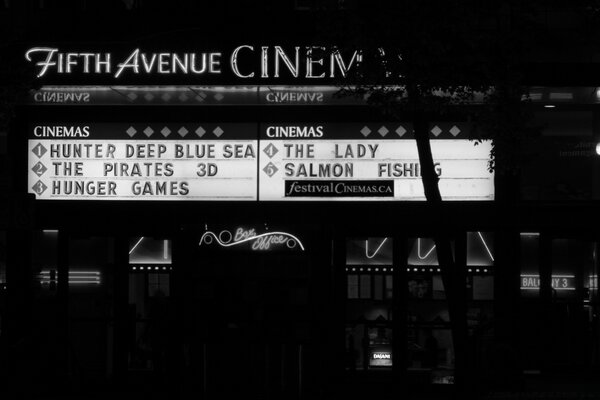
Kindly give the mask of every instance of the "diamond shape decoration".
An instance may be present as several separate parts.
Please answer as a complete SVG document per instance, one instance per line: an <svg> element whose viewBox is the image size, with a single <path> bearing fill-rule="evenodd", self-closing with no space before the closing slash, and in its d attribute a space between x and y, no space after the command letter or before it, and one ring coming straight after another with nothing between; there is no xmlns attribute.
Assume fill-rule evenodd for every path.
<svg viewBox="0 0 600 400"><path fill-rule="evenodd" d="M278 169L273 163L269 162L263 169L264 172L270 177L272 177L278 170Z"/></svg>
<svg viewBox="0 0 600 400"><path fill-rule="evenodd" d="M189 98L185 93L183 93L177 98L182 102L186 102Z"/></svg>
<svg viewBox="0 0 600 400"><path fill-rule="evenodd" d="M177 131L178 133L181 137L185 137L188 133L189 131L184 127L182 127Z"/></svg>
<svg viewBox="0 0 600 400"><path fill-rule="evenodd" d="M385 137L389 131L385 126L382 126L378 131L379 134L383 137Z"/></svg>
<svg viewBox="0 0 600 400"><path fill-rule="evenodd" d="M150 93L146 93L144 96L144 98L148 101L149 101L153 100L155 96L154 95Z"/></svg>
<svg viewBox="0 0 600 400"><path fill-rule="evenodd" d="M40 143L38 143L32 150L33 153L40 158L47 152L47 149Z"/></svg>
<svg viewBox="0 0 600 400"><path fill-rule="evenodd" d="M223 100L224 96L222 93L218 93L214 95L214 99L218 101L219 101Z"/></svg>
<svg viewBox="0 0 600 400"><path fill-rule="evenodd" d="M38 180L32 187L33 191L38 195L40 195L44 193L47 189L48 187L40 180Z"/></svg>
<svg viewBox="0 0 600 400"><path fill-rule="evenodd" d="M401 124L395 131L398 135L400 137L402 137L407 131Z"/></svg>
<svg viewBox="0 0 600 400"><path fill-rule="evenodd" d="M170 135L171 131L168 127L165 126L160 132L164 137L168 137Z"/></svg>
<svg viewBox="0 0 600 400"><path fill-rule="evenodd" d="M127 97L132 101L136 100L138 97L139 96L135 93L132 92L128 94Z"/></svg>
<svg viewBox="0 0 600 400"><path fill-rule="evenodd" d="M206 130L201 126L199 126L195 131L195 132L198 137L202 137L206 132Z"/></svg>
<svg viewBox="0 0 600 400"><path fill-rule="evenodd" d="M202 92L199 92L195 98L198 102L203 102L207 96L206 93Z"/></svg>
<svg viewBox="0 0 600 400"><path fill-rule="evenodd" d="M147 137L150 137L154 132L154 130L150 127L149 126L145 128L143 132Z"/></svg>
<svg viewBox="0 0 600 400"><path fill-rule="evenodd" d="M370 129L366 126L364 126L360 131L361 134L366 137L371 133L371 129Z"/></svg>
<svg viewBox="0 0 600 400"><path fill-rule="evenodd" d="M219 137L224 133L223 129L222 129L218 126L213 130L213 134L218 137Z"/></svg>
<svg viewBox="0 0 600 400"><path fill-rule="evenodd" d="M137 130L131 126L126 130L126 133L131 137L133 137L137 132Z"/></svg>
<svg viewBox="0 0 600 400"><path fill-rule="evenodd" d="M459 128L455 125L448 131L455 137L461 132L460 128Z"/></svg>
<svg viewBox="0 0 600 400"><path fill-rule="evenodd" d="M263 148L263 152L270 158L274 157L279 151L274 145L275 144L271 143L264 149Z"/></svg>
<svg viewBox="0 0 600 400"><path fill-rule="evenodd" d="M165 102L169 101L171 99L172 95L168 93L164 93L161 97Z"/></svg>
<svg viewBox="0 0 600 400"><path fill-rule="evenodd" d="M47 170L47 169L43 163L39 162L32 167L32 171L39 177L44 174Z"/></svg>
<svg viewBox="0 0 600 400"><path fill-rule="evenodd" d="M437 137L438 136L442 133L442 129L437 126L437 125L433 128L431 129L431 133L435 136Z"/></svg>

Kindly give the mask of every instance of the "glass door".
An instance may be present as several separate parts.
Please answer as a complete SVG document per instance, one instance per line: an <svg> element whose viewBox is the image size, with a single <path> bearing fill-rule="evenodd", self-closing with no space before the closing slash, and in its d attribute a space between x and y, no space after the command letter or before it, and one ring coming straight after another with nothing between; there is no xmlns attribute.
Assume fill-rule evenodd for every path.
<svg viewBox="0 0 600 400"><path fill-rule="evenodd" d="M364 238L351 238L346 241L346 346L346 370L355 371L363 371L367 370L378 371L391 370L393 363L392 341L393 337L393 273L394 269L392 256L393 250L393 239L385 237L366 237Z"/></svg>
<svg viewBox="0 0 600 400"><path fill-rule="evenodd" d="M167 362L170 345L169 341L172 330L176 328L170 324L173 311L171 296L172 252L172 241L167 239L142 236L129 238L128 313L127 340L129 380L135 381L151 380L153 385L164 383L168 369Z"/></svg>

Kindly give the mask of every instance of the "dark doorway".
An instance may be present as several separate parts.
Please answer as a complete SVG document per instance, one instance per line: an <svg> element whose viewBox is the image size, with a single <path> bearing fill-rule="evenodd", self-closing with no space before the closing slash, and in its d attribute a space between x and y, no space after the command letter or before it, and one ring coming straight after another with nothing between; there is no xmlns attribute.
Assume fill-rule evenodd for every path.
<svg viewBox="0 0 600 400"><path fill-rule="evenodd" d="M302 392L306 345L311 334L311 318L309 295L309 262L304 252L238 250L226 248L216 250L200 248L197 241L187 243L186 256L178 260L175 269L182 268L178 273L180 285L185 337L182 345L185 387L191 392L201 394L209 398L221 398L227 395L275 396L300 397Z"/></svg>

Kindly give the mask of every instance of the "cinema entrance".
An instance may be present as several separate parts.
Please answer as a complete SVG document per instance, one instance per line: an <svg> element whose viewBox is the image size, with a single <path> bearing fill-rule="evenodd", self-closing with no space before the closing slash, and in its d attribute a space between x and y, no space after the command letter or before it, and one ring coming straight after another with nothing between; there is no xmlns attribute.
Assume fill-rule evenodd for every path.
<svg viewBox="0 0 600 400"><path fill-rule="evenodd" d="M180 369L182 383L187 393L195 393L210 398L221 398L225 395L285 396L291 398L298 398L311 389L315 336L319 335L318 314L314 313L317 295L313 286L313 273L320 268L318 255L309 249L303 233L275 228L264 223L256 226L224 226L185 230L176 244L172 287L176 297L181 358Z"/></svg>
<svg viewBox="0 0 600 400"><path fill-rule="evenodd" d="M454 383L455 353L449 313L449 305L442 279L443 267L439 264L434 240L425 234L412 236L350 237L345 240L345 258L342 266L345 277L345 369L349 381L363 380L380 387L399 381L412 385L450 385ZM455 232L452 242L457 264L465 268L469 335L473 350L483 350L492 339L494 285L494 233L482 231Z"/></svg>

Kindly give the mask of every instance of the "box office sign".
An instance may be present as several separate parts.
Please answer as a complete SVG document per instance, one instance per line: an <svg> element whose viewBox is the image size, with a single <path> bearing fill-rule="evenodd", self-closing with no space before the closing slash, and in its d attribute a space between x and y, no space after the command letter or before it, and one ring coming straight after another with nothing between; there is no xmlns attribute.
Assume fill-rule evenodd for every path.
<svg viewBox="0 0 600 400"><path fill-rule="evenodd" d="M198 243L200 247L215 249L223 249L260 251L304 251L304 245L300 239L293 234L286 231L278 230L270 231L266 229L260 231L256 228L237 227L231 229L207 230L203 233Z"/></svg>
<svg viewBox="0 0 600 400"><path fill-rule="evenodd" d="M375 124L272 124L230 123L70 124L62 125L38 123L30 126L28 134L28 191L41 200L177 200L210 201L364 201L425 200L421 178L421 168L410 124L395 123ZM486 170L491 144L484 142L477 146L462 137L465 128L451 124L434 124L431 129L431 145L441 193L445 200L494 200L493 174Z"/></svg>

